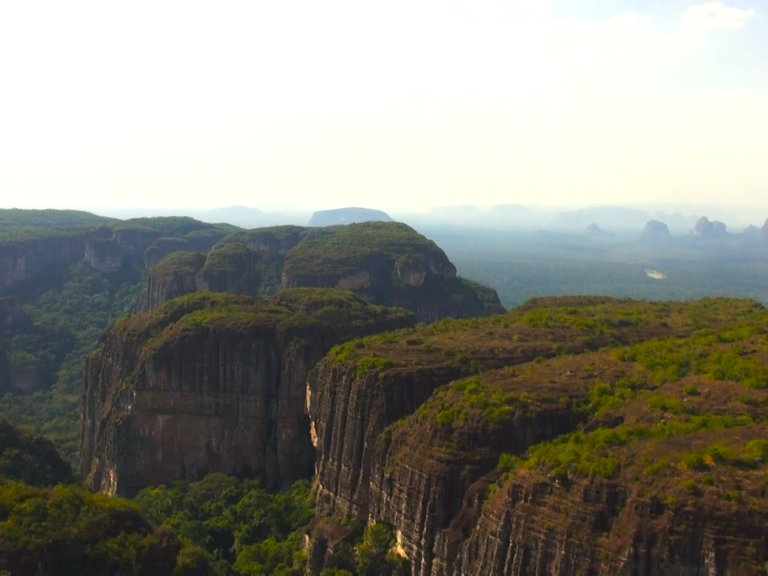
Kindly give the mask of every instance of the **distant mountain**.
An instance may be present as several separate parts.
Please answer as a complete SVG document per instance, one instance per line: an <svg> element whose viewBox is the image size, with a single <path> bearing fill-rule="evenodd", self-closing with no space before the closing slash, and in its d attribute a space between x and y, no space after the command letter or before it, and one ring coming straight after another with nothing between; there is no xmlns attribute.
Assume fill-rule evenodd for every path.
<svg viewBox="0 0 768 576"><path fill-rule="evenodd" d="M606 232L600 228L597 224L591 223L586 229L586 234L593 236L602 236L606 234Z"/></svg>
<svg viewBox="0 0 768 576"><path fill-rule="evenodd" d="M308 224L310 226L319 226L340 225L370 221L381 221L388 222L393 221L391 217L383 211L365 208L355 207L344 208L318 211L314 212Z"/></svg>
<svg viewBox="0 0 768 576"><path fill-rule="evenodd" d="M600 206L562 212L553 219L552 226L558 228L583 230L591 224L616 229L642 229L645 224L652 216L644 210L615 206Z"/></svg>
<svg viewBox="0 0 768 576"><path fill-rule="evenodd" d="M430 209L430 214L438 216L445 216L449 217L473 215L478 212L478 208L476 206L469 204L457 205L437 206Z"/></svg>
<svg viewBox="0 0 768 576"><path fill-rule="evenodd" d="M217 208L212 210L201 216L205 221L216 222L225 222L246 228L250 228L264 225L267 221L271 221L275 215L267 214L260 209L237 205L233 206Z"/></svg>

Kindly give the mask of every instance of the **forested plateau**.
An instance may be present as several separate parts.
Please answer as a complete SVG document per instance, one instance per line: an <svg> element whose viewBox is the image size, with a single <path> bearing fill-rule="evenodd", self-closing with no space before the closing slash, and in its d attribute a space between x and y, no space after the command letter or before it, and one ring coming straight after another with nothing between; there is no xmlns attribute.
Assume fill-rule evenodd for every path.
<svg viewBox="0 0 768 576"><path fill-rule="evenodd" d="M97 220L86 213L19 213L0 248L3 295L0 305L2 399L0 425L0 571L11 574L336 575L601 575L768 574L768 309L753 299L707 298L689 301L647 301L595 296L539 297L505 312L492 289L462 278L441 248L404 224L381 222L319 228L284 227L244 230L185 219ZM57 254L46 253L50 237L68 247Z"/></svg>

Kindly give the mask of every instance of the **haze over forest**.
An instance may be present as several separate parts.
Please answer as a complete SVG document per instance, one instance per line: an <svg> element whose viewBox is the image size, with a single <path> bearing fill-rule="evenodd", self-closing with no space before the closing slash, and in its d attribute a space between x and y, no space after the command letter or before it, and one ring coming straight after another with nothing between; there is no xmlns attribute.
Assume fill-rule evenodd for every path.
<svg viewBox="0 0 768 576"><path fill-rule="evenodd" d="M152 2L0 1L0 576L573 576L768 575L768 3L763 0L473 0Z"/></svg>

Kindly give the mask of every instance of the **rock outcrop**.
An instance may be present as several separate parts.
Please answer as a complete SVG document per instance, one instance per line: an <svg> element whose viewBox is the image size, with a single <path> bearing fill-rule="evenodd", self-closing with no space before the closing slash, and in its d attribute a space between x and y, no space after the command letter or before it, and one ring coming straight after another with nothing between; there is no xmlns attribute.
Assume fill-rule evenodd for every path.
<svg viewBox="0 0 768 576"><path fill-rule="evenodd" d="M392 222L391 217L383 211L365 208L353 207L318 211L313 214L308 224L310 226L322 226L341 225L372 221Z"/></svg>
<svg viewBox="0 0 768 576"><path fill-rule="evenodd" d="M215 247L207 256L197 252L174 252L164 258L150 270L145 287L140 296L137 308L140 312L156 309L172 298L197 291L224 292L234 294L254 296L258 293L261 281L260 268L260 256L242 243L225 243Z"/></svg>
<svg viewBox="0 0 768 576"><path fill-rule="evenodd" d="M91 267L104 273L110 273L119 270L122 265L124 257L123 247L114 239L110 238L108 239L90 239L85 242L85 248L84 257Z"/></svg>
<svg viewBox="0 0 768 576"><path fill-rule="evenodd" d="M665 239L670 237L670 231L666 224L657 220L649 220L646 224L643 231L642 237L647 240L657 241Z"/></svg>
<svg viewBox="0 0 768 576"><path fill-rule="evenodd" d="M188 241L183 238L160 238L153 242L143 253L143 259L146 269L150 269L157 265L162 259L171 254L181 252L198 251L204 253L211 249L209 247L204 250L194 250Z"/></svg>
<svg viewBox="0 0 768 576"><path fill-rule="evenodd" d="M705 315L712 331L721 332L730 321L759 330L765 318L764 308L750 301L707 301L692 304L650 303L570 298L540 300L508 315L466 322L445 322L419 330L366 338L338 347L311 372L306 396L313 440L317 445L316 488L318 522L309 537L313 575L334 564L333 553L349 532L342 529L351 520L390 525L397 537L394 552L407 559L413 576L560 574L751 574L768 559L762 546L768 514L756 502L767 498L760 482L768 462L768 444L765 440L768 392L759 390L743 405L744 383L716 382L678 371L665 385L659 375L658 352L638 360L645 347L596 352L589 351L672 336L685 339L698 331ZM722 345L697 338L699 351L721 359ZM743 330L735 347L753 349L760 337ZM719 434L720 426L733 427L733 433ZM712 452L705 451L716 442L726 443ZM735 485L742 496L726 496ZM335 517L339 530L329 529Z"/></svg>
<svg viewBox="0 0 768 576"><path fill-rule="evenodd" d="M760 230L760 238L765 241L768 241L768 220L767 218L761 229Z"/></svg>
<svg viewBox="0 0 768 576"><path fill-rule="evenodd" d="M145 287L140 295L137 307L139 312L149 311L159 307L168 300L197 290L196 280L198 273L203 267L207 258L202 254L195 252L184 252L171 253L150 270L147 278Z"/></svg>
<svg viewBox="0 0 768 576"><path fill-rule="evenodd" d="M437 245L406 225L399 223L369 222L307 231L302 240L286 254L282 274L282 287L336 287L351 290L366 300L384 305L404 307L415 312L420 322L431 322L447 317L467 317L484 315L504 310L494 290L457 278L455 267Z"/></svg>
<svg viewBox="0 0 768 576"><path fill-rule="evenodd" d="M691 232L692 235L699 238L712 239L722 238L727 236L727 227L723 222L717 221L710 221L707 217L703 216L695 224Z"/></svg>
<svg viewBox="0 0 768 576"><path fill-rule="evenodd" d="M101 226L63 228L50 230L43 227L29 231L19 237L0 242L0 292L6 293L13 287L38 277L55 274L85 259L94 269L106 273L113 273L119 270L126 260L139 262L143 260L148 268L159 262L164 256L177 251L188 250L206 253L231 230L203 223L190 218L174 218L143 218L116 222Z"/></svg>
<svg viewBox="0 0 768 576"><path fill-rule="evenodd" d="M307 373L342 338L410 326L416 319L406 311L369 305L347 292L301 290L282 292L279 304L226 294L198 293L175 299L152 313L135 315L115 324L102 338L99 346L87 361L85 380L81 396L81 469L91 487L104 492L130 494L146 486L199 477L209 471L262 475L267 486L274 487L311 475L314 458L308 419L304 413ZM308 301L318 297L324 304L319 309Z"/></svg>
<svg viewBox="0 0 768 576"><path fill-rule="evenodd" d="M260 258L258 253L241 243L228 243L217 246L209 253L203 266L197 275L196 286L198 291L226 292L236 294L257 295L261 281L260 268Z"/></svg>
<svg viewBox="0 0 768 576"><path fill-rule="evenodd" d="M48 237L0 244L0 291L4 291L16 285L43 274L58 270L82 260L84 256L86 240L91 239L91 233L75 234L52 234Z"/></svg>

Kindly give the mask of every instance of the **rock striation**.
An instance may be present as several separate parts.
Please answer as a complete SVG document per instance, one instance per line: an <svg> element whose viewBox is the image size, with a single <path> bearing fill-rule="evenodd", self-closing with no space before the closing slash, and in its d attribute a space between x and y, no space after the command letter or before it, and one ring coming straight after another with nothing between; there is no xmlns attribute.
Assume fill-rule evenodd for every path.
<svg viewBox="0 0 768 576"><path fill-rule="evenodd" d="M313 575L334 564L334 548L347 540L350 520L391 525L397 539L393 552L407 558L411 575L636 574L751 574L768 559L761 543L766 536L762 481L768 465L766 390L715 371L711 378L681 371L661 379L659 357L665 346L698 346L699 357L715 363L729 353L717 341L701 339L701 322L706 316L709 330L727 335L731 321L744 327L733 342L736 349L756 350L767 312L755 302L727 300L686 303L637 303L596 298L539 299L507 315L468 321L446 321L420 329L364 338L335 348L310 374L306 397L316 450L317 521L307 537Z"/></svg>
<svg viewBox="0 0 768 576"><path fill-rule="evenodd" d="M91 488L110 493L131 494L144 487L216 472L262 475L267 486L276 487L311 475L314 458L307 417L304 413L307 373L330 349L345 338L413 325L416 319L407 311L370 305L344 291L298 290L282 292L279 302L260 301L241 296L201 292L178 298L150 313L135 315L114 324L88 359L81 399L81 470Z"/></svg>
<svg viewBox="0 0 768 576"><path fill-rule="evenodd" d="M139 312L152 310L158 308L167 301L173 298L197 291L196 277L205 264L206 258L202 253L182 251L170 254L164 258L149 271L145 286L139 298L137 308Z"/></svg>
<svg viewBox="0 0 768 576"><path fill-rule="evenodd" d="M125 261L143 262L148 269L170 253L186 250L206 253L217 243L236 228L202 223L191 218L162 217L158 218L141 218L116 222L101 226L84 226L56 229L39 228L0 242L0 292L6 293L14 287L41 276L49 276L83 260L87 261L91 267L104 273L113 273L121 269Z"/></svg>

